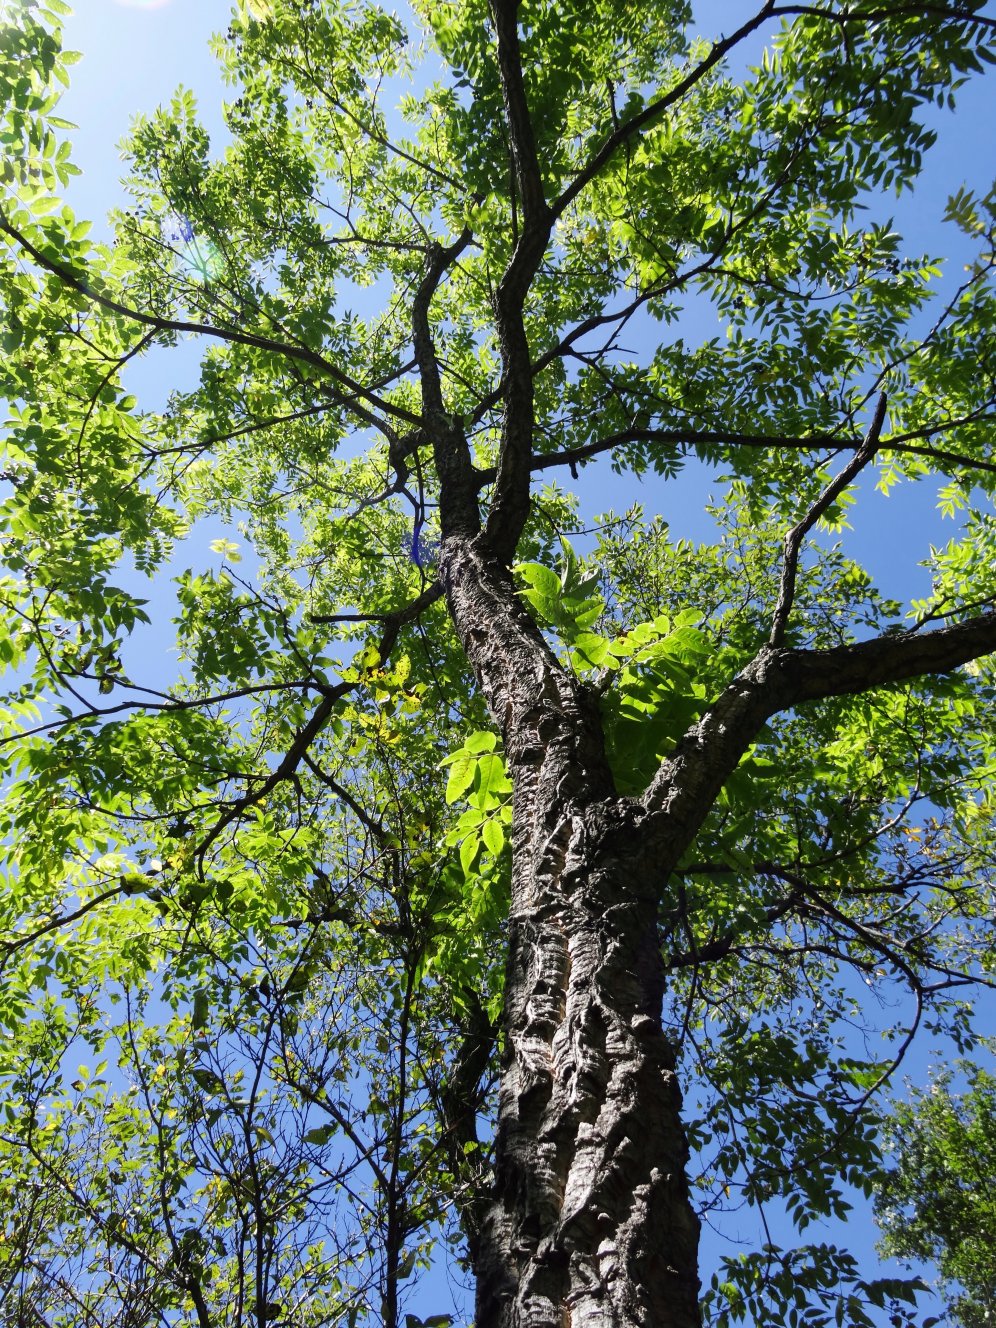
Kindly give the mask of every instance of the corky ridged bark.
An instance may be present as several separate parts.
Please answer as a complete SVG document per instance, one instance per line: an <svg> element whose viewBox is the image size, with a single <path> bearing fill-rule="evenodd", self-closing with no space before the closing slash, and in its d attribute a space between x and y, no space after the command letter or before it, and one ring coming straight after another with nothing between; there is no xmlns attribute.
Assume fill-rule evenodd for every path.
<svg viewBox="0 0 996 1328"><path fill-rule="evenodd" d="M661 1030L662 966L656 942L656 904L626 847L629 827L611 803L582 809L565 801L548 803L540 820L558 847L518 865L514 871L505 1014L506 1055L499 1102L496 1197L484 1229L479 1266L477 1328L541 1328L568 1323L593 1328L698 1325L697 1222L690 1208L685 1171L687 1152L671 1049Z"/></svg>
<svg viewBox="0 0 996 1328"><path fill-rule="evenodd" d="M499 1101L495 1198L486 1214L477 1250L477 1328L560 1328L567 1323L602 1328L690 1327L698 1324L697 1223L690 1206L685 1175L687 1152L671 1050L660 1028L663 976L656 926L660 875L647 861L648 838L638 830L639 804L616 796L605 759L597 705L581 685L561 668L517 600L508 572L481 541L453 538L445 542L441 565L448 602L473 667L504 735L508 766L514 782L513 873L504 1023L505 1055Z"/></svg>

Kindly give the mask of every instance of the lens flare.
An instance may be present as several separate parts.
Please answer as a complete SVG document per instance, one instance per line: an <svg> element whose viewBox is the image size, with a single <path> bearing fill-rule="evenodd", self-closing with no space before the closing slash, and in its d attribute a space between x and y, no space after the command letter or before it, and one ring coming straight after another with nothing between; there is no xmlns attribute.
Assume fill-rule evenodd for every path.
<svg viewBox="0 0 996 1328"><path fill-rule="evenodd" d="M224 270L224 260L216 245L209 240L199 240L189 219L178 213L170 213L161 221L160 230L164 243L178 256L188 275L199 281L206 282L214 280L221 276Z"/></svg>
<svg viewBox="0 0 996 1328"><path fill-rule="evenodd" d="M195 240L185 248L183 254L184 260L194 277L205 282L218 279L224 272L224 260L217 248L211 241L199 241Z"/></svg>

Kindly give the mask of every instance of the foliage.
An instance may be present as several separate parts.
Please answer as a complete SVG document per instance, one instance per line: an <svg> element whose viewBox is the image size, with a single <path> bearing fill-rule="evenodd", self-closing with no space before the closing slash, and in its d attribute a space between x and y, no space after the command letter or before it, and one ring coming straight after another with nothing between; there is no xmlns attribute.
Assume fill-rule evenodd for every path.
<svg viewBox="0 0 996 1328"><path fill-rule="evenodd" d="M972 1328L991 1322L996 1305L993 1298L996 1285L996 1214L991 1181L996 1165L996 1079L976 1064L961 1062L959 1068L966 1078L962 1091L954 1091L952 1070L939 1071L926 1089L911 1091L908 1100L897 1102L887 1125L891 1164L876 1198L877 1217L883 1229L882 1250L891 1255L935 1263L949 1292L950 1313L956 1321Z"/></svg>
<svg viewBox="0 0 996 1328"><path fill-rule="evenodd" d="M63 0L20 4L0 29L3 465L0 661L4 671L0 1023L0 1287L18 1323L396 1325L420 1273L444 1254L459 1274L477 1259L481 1205L500 1189L498 1068L514 1060L506 984L516 978L515 872L544 837L527 797L555 741L508 719L498 625L531 633L516 676L591 707L619 813L660 823L664 788L760 658L828 666L827 679L768 707L700 800L669 872L641 870L665 977L662 1016L685 1086L694 1204L715 1225L744 1210L782 1213L781 1230L715 1270L701 1302L710 1321L866 1326L881 1309L912 1323L916 1281L874 1277L814 1228L870 1193L881 1159L875 1100L921 1026L971 1052L973 987L993 983L993 617L996 198L984 180L947 201L962 275L906 245L881 199L912 194L934 139L930 117L996 60L995 22L986 3L760 3L710 42L685 4L413 3L404 20L368 0L240 0L214 48L230 90L225 147L213 145L189 90L132 127L126 144L131 204L94 235L61 199L73 167L56 96L75 57L59 48ZM881 594L847 544L854 482L865 468L884 490L928 480L965 523L947 546L929 550L930 595L908 605ZM169 380L171 352L188 337L202 349L198 384L143 408L127 386L139 360ZM690 465L718 474L702 542L672 538L667 523ZM602 465L642 478L662 513L589 511ZM468 626L457 604L472 544L502 567L501 590ZM897 1115L899 1150L957 1147L938 1083L936 1132ZM941 1270L974 1291L978 1250L957 1245ZM509 65L509 12L525 81ZM721 334L695 335L698 310Z"/></svg>

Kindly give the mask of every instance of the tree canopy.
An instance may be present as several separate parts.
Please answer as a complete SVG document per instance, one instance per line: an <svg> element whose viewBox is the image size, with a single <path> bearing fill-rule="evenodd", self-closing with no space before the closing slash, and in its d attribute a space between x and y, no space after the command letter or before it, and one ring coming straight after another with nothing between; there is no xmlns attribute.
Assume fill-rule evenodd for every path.
<svg viewBox="0 0 996 1328"><path fill-rule="evenodd" d="M927 1089L913 1090L906 1101L900 1101L887 1125L893 1160L876 1199L877 1217L883 1229L883 1247L888 1254L936 1263L948 1291L952 1317L967 1328L982 1328L992 1320L996 1305L996 1211L991 1182L996 1170L996 1079L980 1066L970 1062L959 1064L967 1079L963 1092L953 1091L951 1070L938 1072Z"/></svg>
<svg viewBox="0 0 996 1328"><path fill-rule="evenodd" d="M223 143L212 143L190 91L133 125L125 146L130 202L95 239L62 198L75 166L57 100L76 57L60 47L64 0L13 0L0 20L3 464L1 638L4 885L0 939L0 1292L12 1325L394 1327L432 1261L476 1283L476 1328L624 1328L774 1322L811 1327L913 1322L916 1281L875 1273L821 1228L880 1180L879 1096L919 1032L971 1053L974 998L995 983L993 820L996 490L996 191L980 178L945 200L917 192L940 113L996 62L996 15L984 0L823 0L738 5L720 35L684 1L414 0L401 17L371 0L239 0L214 47L229 89ZM907 603L881 593L848 541L857 484L932 484L956 525L946 545L909 533L909 566L928 560L930 593ZM946 217L960 271L910 247L891 219L898 195ZM668 523L703 464L718 476L702 539L673 539ZM699 1224L734 1230L756 1213L759 1241L698 1267ZM643 479L643 505L601 510L602 468ZM173 389L163 405L137 401L128 374L145 358ZM176 387L171 356L187 340L202 353L196 385ZM407 1328L450 1323L451 1307L419 1301Z"/></svg>

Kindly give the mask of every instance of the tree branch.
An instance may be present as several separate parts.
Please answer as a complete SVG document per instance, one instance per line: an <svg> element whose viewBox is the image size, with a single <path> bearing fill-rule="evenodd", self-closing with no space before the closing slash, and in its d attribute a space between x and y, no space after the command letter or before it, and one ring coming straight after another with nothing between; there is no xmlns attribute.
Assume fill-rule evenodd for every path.
<svg viewBox="0 0 996 1328"><path fill-rule="evenodd" d="M7 957L32 944L43 936L81 919L109 900L128 893L126 885L120 883L98 894L70 912L53 916L30 932L12 935L10 939L0 939L0 971L1 973Z"/></svg>
<svg viewBox="0 0 996 1328"><path fill-rule="evenodd" d="M794 437L692 429L648 427L625 429L591 443L534 457L531 466L533 472L564 466L571 466L631 443L642 442L681 445L710 444L719 446L803 450L859 450L864 440L831 434L817 434L807 437ZM996 463L939 448L917 445L907 440L930 437L976 421L966 418L897 435L883 441L878 450L921 456L933 461L996 474ZM495 474L494 468L479 471L482 485L491 481Z"/></svg>
<svg viewBox="0 0 996 1328"><path fill-rule="evenodd" d="M490 7L497 37L497 56L511 149L523 214L523 231L543 225L549 229L548 212L524 83L518 29L518 0L491 0Z"/></svg>
<svg viewBox="0 0 996 1328"><path fill-rule="evenodd" d="M492 0L491 8L498 38L498 62L517 184L522 204L522 225L511 258L495 293L494 306L503 367L504 404L500 448L495 485L485 535L493 552L504 563L510 563L528 514L534 420L533 368L523 313L527 293L547 246L554 217L546 202L523 80L518 33L518 0Z"/></svg>
<svg viewBox="0 0 996 1328"><path fill-rule="evenodd" d="M739 941L747 939L737 932L732 930L724 935L706 943L683 952L675 952L664 958L668 971L688 967L698 967L701 963L714 962L726 958L733 952ZM800 902L802 895L800 890L794 889L766 909L763 915L764 926L769 927L786 915Z"/></svg>
<svg viewBox="0 0 996 1328"><path fill-rule="evenodd" d="M773 647L780 646L783 642L794 598L799 553L805 536L842 492L847 488L865 466L870 463L879 447L879 439L885 418L887 402L886 394L882 392L879 396L871 425L859 450L843 470L828 484L801 521L789 530L785 536L782 571L778 598L773 617L769 643Z"/></svg>
<svg viewBox="0 0 996 1328"><path fill-rule="evenodd" d="M753 32L772 16L775 11L774 0L767 0L760 11L731 35L715 43L708 56L667 93L651 103L638 114L623 123L606 138L599 149L552 206L553 219L559 217L573 201L598 174L619 148L632 139L642 130L655 122L671 107L681 101L684 96L742 40Z"/></svg>
<svg viewBox="0 0 996 1328"><path fill-rule="evenodd" d="M465 1178L470 1171L473 1182L457 1200L467 1230L471 1251L476 1251L480 1229L490 1196L483 1180L477 1126L483 1095L482 1082L491 1062L498 1036L498 1024L492 1024L477 993L467 989L462 993L466 1004L466 1015L461 1024L461 1041L454 1055L449 1072L439 1089L438 1104L443 1148L454 1176Z"/></svg>
<svg viewBox="0 0 996 1328"><path fill-rule="evenodd" d="M58 277L66 286L109 311L155 330L208 336L232 343L270 351L310 365L349 391L351 397L368 402L387 415L411 425L420 424L419 417L402 407L387 401L341 370L317 352L305 346L296 346L267 337L210 324L163 318L129 306L94 289L85 278L41 251L19 230L10 224L5 212L0 207L0 233L6 234L43 269ZM344 398L344 402L364 422L389 438L393 437L393 430L372 411Z"/></svg>
<svg viewBox="0 0 996 1328"><path fill-rule="evenodd" d="M766 644L683 737L672 754L666 758L640 802L656 829L651 836L657 861L672 870L704 820L723 785L763 726L773 715L808 701L855 694L931 674L946 673L996 650L996 610L925 634L915 629L825 650L785 649Z"/></svg>
<svg viewBox="0 0 996 1328"><path fill-rule="evenodd" d="M778 5L772 9L772 16L783 17L806 16L821 18L838 24L855 23L869 24L906 16L933 16L948 21L957 20L996 32L996 19L980 15L965 7L925 3L912 3L856 13L823 9L813 5L789 4Z"/></svg>
<svg viewBox="0 0 996 1328"><path fill-rule="evenodd" d="M443 537L455 533L473 536L480 530L479 491L466 438L461 421L447 412L443 396L440 370L429 319L431 301L445 273L470 242L471 232L467 227L447 249L437 246L430 252L428 267L412 301L412 331L415 357L419 373L426 430L432 442L434 457L440 479L440 520ZM403 449L397 448L392 460L400 480L404 463Z"/></svg>
<svg viewBox="0 0 996 1328"><path fill-rule="evenodd" d="M340 701L355 690L357 683L344 681L333 687L327 687L310 717L300 729L276 768L256 786L229 805L201 841L196 851L196 856L201 872L207 851L229 825L251 806L258 805L273 789L292 777L307 756L314 741L327 725ZM422 610L441 596L441 588L435 582L419 597L403 608L383 617L384 631L377 648L381 662L386 661L396 643L401 628L417 618Z"/></svg>

